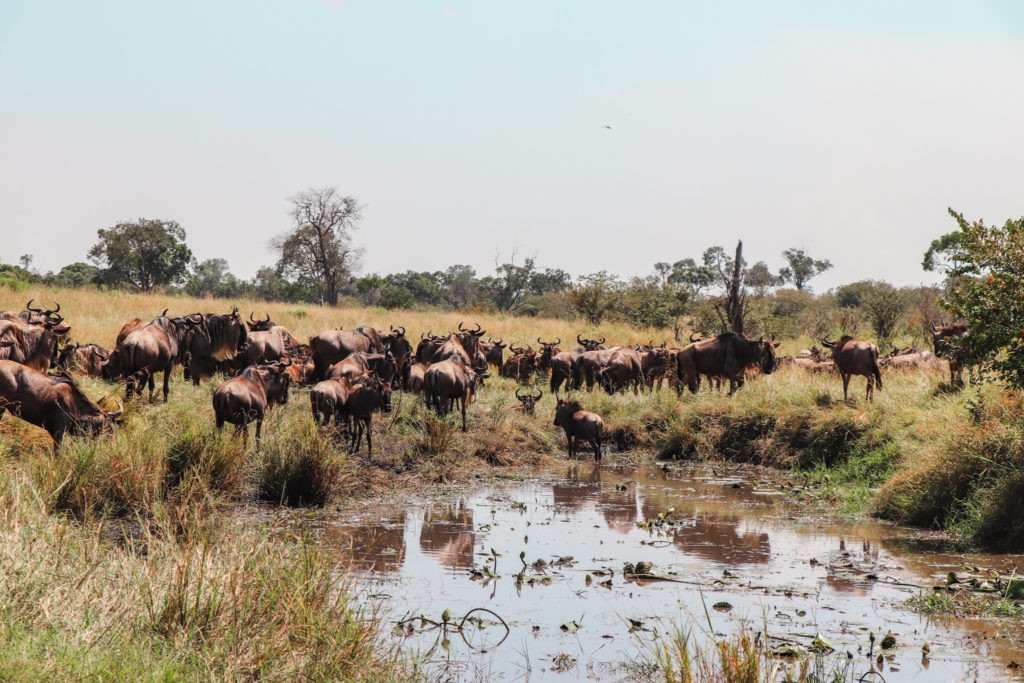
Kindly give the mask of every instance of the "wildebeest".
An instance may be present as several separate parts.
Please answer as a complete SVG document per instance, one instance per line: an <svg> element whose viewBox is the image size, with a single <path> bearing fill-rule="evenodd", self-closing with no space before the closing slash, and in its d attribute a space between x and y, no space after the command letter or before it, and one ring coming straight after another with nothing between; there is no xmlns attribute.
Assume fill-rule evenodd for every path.
<svg viewBox="0 0 1024 683"><path fill-rule="evenodd" d="M102 377L105 364L109 361L109 351L96 344L90 344L68 343L60 350L56 366L67 373L78 372L94 377Z"/></svg>
<svg viewBox="0 0 1024 683"><path fill-rule="evenodd" d="M509 346L509 350L514 354L504 362L499 371L500 376L513 379L522 384L528 384L537 370L538 364L538 353L529 347L521 347Z"/></svg>
<svg viewBox="0 0 1024 683"><path fill-rule="evenodd" d="M60 324L61 317L48 318L38 323L29 323L20 318L0 320L0 359L12 360L45 373L56 361L58 356L57 352L58 336L54 328Z"/></svg>
<svg viewBox="0 0 1024 683"><path fill-rule="evenodd" d="M342 413L352 421L351 453L358 452L364 432L368 447L368 453L372 453L372 413L378 410L389 414L392 410L391 398L392 392L390 384L381 380L371 372L353 382L351 391L347 397Z"/></svg>
<svg viewBox="0 0 1024 683"><path fill-rule="evenodd" d="M476 330L471 330L464 328L463 323L459 322L458 331L447 336L429 355L424 361L435 363L458 356L469 366L482 370L486 370L486 363L482 366L478 363L479 341L486 331L480 329L480 325L476 324Z"/></svg>
<svg viewBox="0 0 1024 683"><path fill-rule="evenodd" d="M194 314L186 317L169 318L165 315L159 316L152 321L129 332L115 351L121 375L126 378L126 398L131 398L133 394L141 396L143 384L148 382L150 400L152 401L155 384L154 377L155 372L163 371L163 396L166 403L169 392L169 377L174 365L183 361L189 333L194 328L202 324L201 314Z"/></svg>
<svg viewBox="0 0 1024 683"><path fill-rule="evenodd" d="M834 341L822 340L822 344L827 348L831 348L835 366L842 378L844 393L844 400L848 400L848 386L852 375L861 375L866 377L867 381L866 396L867 400L872 400L874 388L877 383L878 391L882 391L883 385L878 363L879 353L876 345L863 341L856 340L847 334Z"/></svg>
<svg viewBox="0 0 1024 683"><path fill-rule="evenodd" d="M383 354L355 353L344 359L330 366L326 374L328 379L336 379L347 378L351 380L368 372L374 372L381 380L389 383L394 382L398 374L398 368L395 359L389 351Z"/></svg>
<svg viewBox="0 0 1024 683"><path fill-rule="evenodd" d="M70 327L62 323L63 317L59 315L61 308L60 302L54 301L56 309L43 309L31 306L34 300L29 300L24 311L19 312L7 311L0 313L0 320L10 320L19 321L31 325L44 325L53 331L57 338L58 342L65 342L70 331Z"/></svg>
<svg viewBox="0 0 1024 683"><path fill-rule="evenodd" d="M427 396L428 405L434 408L439 414L446 415L455 401L459 402L462 418L462 430L467 432L466 415L466 405L474 402L478 383L490 375L485 372L473 368L460 357L453 357L431 365L424 374L424 383Z"/></svg>
<svg viewBox="0 0 1024 683"><path fill-rule="evenodd" d="M536 395L529 393L522 395L519 388L517 388L515 393L516 399L521 403L521 408L526 415L533 416L535 412L535 407L538 401L542 398L543 394L541 390L538 389Z"/></svg>
<svg viewBox="0 0 1024 683"><path fill-rule="evenodd" d="M256 421L256 442L258 448L261 438L261 430L266 411L273 404L287 404L290 379L287 368L290 361L286 360L264 365L247 367L237 376L226 380L215 390L212 401L218 430L227 422L235 425L235 436L242 432L244 443L248 441L248 422Z"/></svg>
<svg viewBox="0 0 1024 683"><path fill-rule="evenodd" d="M948 361L950 372L950 383L954 386L963 386L963 360L967 351L962 347L969 336L969 331L965 323L957 323L946 326L938 326L931 324L933 347L938 358L944 358Z"/></svg>
<svg viewBox="0 0 1024 683"><path fill-rule="evenodd" d="M638 349L643 380L648 389L653 390L656 386L659 391L662 386L662 381L668 373L670 369L674 369L675 355L668 349L666 345L658 346L652 344L642 349Z"/></svg>
<svg viewBox="0 0 1024 683"><path fill-rule="evenodd" d="M903 350L898 353L885 356L879 359L878 363L880 368L885 368L889 370L923 370L936 369L941 363L937 356L928 350L921 351L915 350Z"/></svg>
<svg viewBox="0 0 1024 683"><path fill-rule="evenodd" d="M500 369L504 361L503 352L507 345L503 343L502 338L496 341L490 339L486 342L482 341L479 342L480 351L483 353L488 364Z"/></svg>
<svg viewBox="0 0 1024 683"><path fill-rule="evenodd" d="M560 337L551 342L545 342L538 336L537 341L541 348L538 354L537 365L538 374L546 377L551 370L552 359L562 351L558 346L561 342Z"/></svg>
<svg viewBox="0 0 1024 683"><path fill-rule="evenodd" d="M0 359L0 418L7 411L16 416L47 431L53 439L56 449L66 433L94 435L121 415L124 409L120 405L117 411L105 411L86 397L69 377L58 375L48 375L14 361Z"/></svg>
<svg viewBox="0 0 1024 683"><path fill-rule="evenodd" d="M330 366L356 352L373 353L384 353L384 348L380 335L374 328L366 326L360 326L351 330L324 330L309 339L309 344L312 350L312 356L318 379L326 378L327 371Z"/></svg>
<svg viewBox="0 0 1024 683"><path fill-rule="evenodd" d="M411 393L425 393L425 376L426 370L430 367L430 363L418 363L411 364L409 373L406 382L405 390Z"/></svg>
<svg viewBox="0 0 1024 683"><path fill-rule="evenodd" d="M595 413L583 409L578 401L558 399L555 411L554 426L561 426L565 432L567 438L569 457L574 458L576 454L578 441L582 440L587 442L593 449L596 461L600 462L602 455L603 420Z"/></svg>
<svg viewBox="0 0 1024 683"><path fill-rule="evenodd" d="M636 395L643 383L643 376L640 357L636 349L629 347L619 347L611 350L606 359L602 358L603 362L597 372L597 380L600 385L610 395L631 387ZM580 363L589 356L585 353L580 359ZM595 353L602 354L608 352L600 351Z"/></svg>
<svg viewBox="0 0 1024 683"><path fill-rule="evenodd" d="M770 374L775 369L775 357L774 350L777 344L770 340L751 340L742 335L731 332L726 332L712 339L694 342L681 349L677 355L677 370L680 389L684 385L693 393L698 392L700 375L727 378L730 383L730 395L743 386L747 369L758 368L765 374Z"/></svg>
<svg viewBox="0 0 1024 683"><path fill-rule="evenodd" d="M406 329L402 326L396 327L389 327L389 334L382 337L382 342L385 352L390 352L394 359L403 386L407 378L412 360L412 347L406 336ZM397 378L392 384L398 384Z"/></svg>
<svg viewBox="0 0 1024 683"><path fill-rule="evenodd" d="M557 395L564 381L568 390L578 389L577 376L577 361L583 353L602 349L605 342L604 336L599 340L582 338L581 335L577 335L577 342L581 345L573 350L560 352L553 355L551 361L550 391Z"/></svg>
<svg viewBox="0 0 1024 683"><path fill-rule="evenodd" d="M187 370L194 385L198 386L202 378L212 376L220 362L242 356L247 349L249 342L245 324L235 307L231 314L200 314L201 322L191 336L188 342L187 359Z"/></svg>
<svg viewBox="0 0 1024 683"><path fill-rule="evenodd" d="M329 379L318 382L310 391L311 412L315 424L322 427L326 427L330 425L333 416L336 427L341 427L343 423L342 412L348 397L352 390L352 384L347 379Z"/></svg>

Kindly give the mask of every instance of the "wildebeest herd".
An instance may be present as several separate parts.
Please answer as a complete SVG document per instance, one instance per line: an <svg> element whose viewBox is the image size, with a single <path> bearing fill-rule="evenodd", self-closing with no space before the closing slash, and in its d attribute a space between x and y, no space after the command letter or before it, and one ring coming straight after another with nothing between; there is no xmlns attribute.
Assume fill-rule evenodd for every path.
<svg viewBox="0 0 1024 683"><path fill-rule="evenodd" d="M603 420L573 397L559 398L561 392L592 391L596 385L609 394L660 390L666 381L678 391L698 392L702 382L719 389L727 381L730 395L742 387L750 373L770 374L779 367L840 374L846 400L850 380L855 374L867 378L867 399L883 386L881 370L932 368L948 357L951 383L962 384L962 366L955 353L969 333L963 324L932 328L935 352L905 349L881 356L876 345L847 336L821 342L830 354L816 347L791 356L777 357L774 339L750 339L732 331L677 347L653 344L606 346L606 339L575 338L579 346L562 351L561 338L519 346L488 338L478 323L443 334L423 333L414 351L402 325L382 331L369 326L324 330L302 344L285 328L266 318L244 320L236 308L227 314L201 313L169 318L166 310L148 323L136 317L121 328L113 350L72 341L59 304L52 309L36 308L30 300L25 310L0 312L0 418L7 411L50 432L57 448L65 434L95 434L121 417L124 408L107 412L85 396L70 377L75 373L124 382L125 400L141 397L145 385L153 401L156 373L163 372L163 400L168 401L170 375L177 365L194 384L218 375L225 377L213 394L213 414L218 429L228 422L248 440L248 424L255 421L257 445L267 409L287 402L291 385L309 385L312 420L320 427L348 437L351 451L359 450L364 436L372 453L372 413L390 411L393 390L423 396L427 406L444 416L458 406L463 431L467 430L466 413L494 366L500 376L518 381L516 408L531 417L543 396L542 381L557 398L553 425L564 428L571 457L580 441L589 444L598 460L602 457Z"/></svg>

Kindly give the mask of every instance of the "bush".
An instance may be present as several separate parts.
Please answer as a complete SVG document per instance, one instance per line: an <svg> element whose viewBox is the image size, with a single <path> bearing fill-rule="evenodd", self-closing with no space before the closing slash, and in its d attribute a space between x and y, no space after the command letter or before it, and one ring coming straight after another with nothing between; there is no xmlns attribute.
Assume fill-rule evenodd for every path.
<svg viewBox="0 0 1024 683"><path fill-rule="evenodd" d="M340 483L342 467L334 453L336 446L309 421L303 420L290 429L281 431L263 442L259 455L257 479L257 492L261 499L287 506L318 506L326 503L331 493Z"/></svg>

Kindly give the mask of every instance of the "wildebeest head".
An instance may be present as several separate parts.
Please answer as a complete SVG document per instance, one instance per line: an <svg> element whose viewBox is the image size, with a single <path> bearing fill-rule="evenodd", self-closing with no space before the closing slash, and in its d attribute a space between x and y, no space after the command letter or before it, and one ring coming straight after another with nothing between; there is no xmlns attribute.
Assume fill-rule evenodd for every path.
<svg viewBox="0 0 1024 683"><path fill-rule="evenodd" d="M583 409L579 402L574 399L558 399L555 411L554 420L554 426L566 426L571 424L573 415Z"/></svg>
<svg viewBox="0 0 1024 683"><path fill-rule="evenodd" d="M843 335L836 340L832 341L825 339L820 340L823 346L832 350L834 354L839 351L849 342L853 340L853 337L849 335Z"/></svg>
<svg viewBox="0 0 1024 683"><path fill-rule="evenodd" d="M370 371L352 381L352 385L362 385L376 394L378 403L376 407L380 409L382 413L390 413L393 411L392 398L393 391L391 383L384 381L373 371Z"/></svg>
<svg viewBox="0 0 1024 683"><path fill-rule="evenodd" d="M536 396L531 393L524 395L519 394L521 389L517 388L515 394L516 397L521 403L525 414L530 416L534 415L536 403L541 399L543 394L541 390L537 390Z"/></svg>
<svg viewBox="0 0 1024 683"><path fill-rule="evenodd" d="M603 336L600 340L592 339L587 339L583 338L578 333L577 338L578 343L587 351L599 350L606 341Z"/></svg>
<svg viewBox="0 0 1024 683"><path fill-rule="evenodd" d="M461 321L458 327L459 332L456 336L459 341L471 359L475 358L479 349L479 339L487 332L481 329L480 323L474 323L477 330L470 330L464 327Z"/></svg>
<svg viewBox="0 0 1024 683"><path fill-rule="evenodd" d="M767 340L762 337L755 344L758 356L758 364L762 372L766 374L771 374L776 366L776 362L775 349L780 345L774 341L774 336Z"/></svg>
<svg viewBox="0 0 1024 683"><path fill-rule="evenodd" d="M264 320L254 320L254 311L251 311L249 321L245 322L251 332L263 331L269 331L274 325L270 318L269 312Z"/></svg>
<svg viewBox="0 0 1024 683"><path fill-rule="evenodd" d="M292 363L290 357L283 360L257 366L267 388L267 397L268 403L287 404L289 397L288 392L290 384L291 376L287 369Z"/></svg>

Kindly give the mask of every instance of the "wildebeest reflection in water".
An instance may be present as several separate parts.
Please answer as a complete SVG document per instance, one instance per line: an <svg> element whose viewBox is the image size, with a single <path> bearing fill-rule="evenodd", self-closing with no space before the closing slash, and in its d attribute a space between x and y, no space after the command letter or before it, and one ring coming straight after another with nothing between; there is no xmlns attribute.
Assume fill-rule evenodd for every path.
<svg viewBox="0 0 1024 683"><path fill-rule="evenodd" d="M457 505L444 507L435 507L425 513L424 520L420 535L420 547L425 553L435 557L443 566L453 569L467 569L472 567L474 558L473 554L475 539L473 520L473 510L461 499Z"/></svg>
<svg viewBox="0 0 1024 683"><path fill-rule="evenodd" d="M577 510L589 503L598 505L608 527L620 533L627 533L635 528L635 523L638 518L638 511L636 489L635 485L627 485L625 489L616 490L616 484L621 484L618 478L612 478L602 483L602 467L596 466L588 467L573 466L568 469L566 478L571 481L552 484L553 501L557 509L566 510Z"/></svg>
<svg viewBox="0 0 1024 683"><path fill-rule="evenodd" d="M681 523L672 536L673 545L682 552L716 562L728 564L765 564L771 560L771 544L767 533L740 529L744 523L742 517L694 511L677 511L675 519ZM645 498L642 507L645 518L650 519L655 517L666 508Z"/></svg>
<svg viewBox="0 0 1024 683"><path fill-rule="evenodd" d="M324 531L328 542L348 553L348 558L345 562L346 567L352 570L372 572L394 572L399 570L404 562L406 551L404 535L404 517L378 524L368 524L357 526L327 526Z"/></svg>

